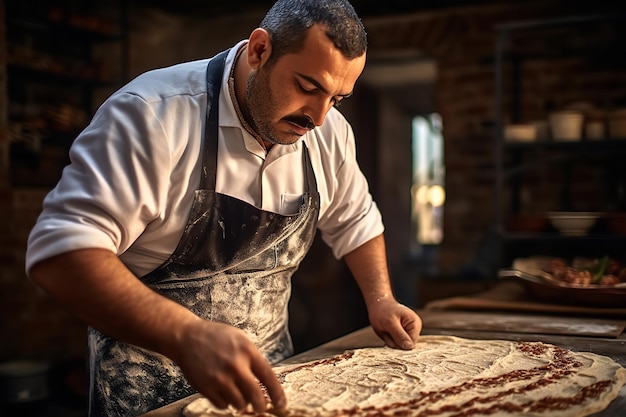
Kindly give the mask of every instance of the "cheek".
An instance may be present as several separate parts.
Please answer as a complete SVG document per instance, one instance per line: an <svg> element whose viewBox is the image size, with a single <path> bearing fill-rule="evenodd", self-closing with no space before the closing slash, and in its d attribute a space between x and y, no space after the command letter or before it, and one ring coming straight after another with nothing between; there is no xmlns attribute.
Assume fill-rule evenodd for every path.
<svg viewBox="0 0 626 417"><path fill-rule="evenodd" d="M295 86L290 85L289 80L277 79L274 82L270 83L271 91L271 102L272 106L271 111L280 117L293 114L300 114L303 107L305 107L307 98L301 92L297 91Z"/></svg>
<svg viewBox="0 0 626 417"><path fill-rule="evenodd" d="M273 95L273 107L272 111L280 117L283 117L287 115L301 114L306 102L301 95L291 92L282 90L278 90L278 93Z"/></svg>

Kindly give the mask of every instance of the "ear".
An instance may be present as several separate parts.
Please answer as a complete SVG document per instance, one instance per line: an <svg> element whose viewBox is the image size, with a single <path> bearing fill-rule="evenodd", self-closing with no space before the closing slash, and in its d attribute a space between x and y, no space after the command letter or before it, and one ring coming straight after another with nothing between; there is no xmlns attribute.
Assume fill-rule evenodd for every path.
<svg viewBox="0 0 626 417"><path fill-rule="evenodd" d="M265 29L257 28L250 34L247 52L247 58L249 66L254 69L258 69L260 66L264 65L271 55L272 47L270 35Z"/></svg>

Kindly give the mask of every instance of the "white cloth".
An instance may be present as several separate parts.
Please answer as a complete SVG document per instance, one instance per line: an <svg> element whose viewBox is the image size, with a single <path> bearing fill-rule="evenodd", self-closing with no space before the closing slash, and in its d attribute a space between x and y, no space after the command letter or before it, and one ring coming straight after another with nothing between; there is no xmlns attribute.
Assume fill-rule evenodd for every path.
<svg viewBox="0 0 626 417"><path fill-rule="evenodd" d="M206 71L208 60L200 60L151 71L139 76L116 92L100 106L90 124L75 140L70 151L71 164L66 167L58 184L45 198L42 212L29 237L26 259L26 271L40 260L69 251L86 248L104 248L115 252L134 274L143 276L163 263L175 249L183 232L194 195L199 183L206 111ZM305 185L300 149L304 140L308 147L316 177L321 203L318 228L337 259L384 231L381 215L369 192L367 182L356 161L354 135L351 127L340 112L334 109L329 112L323 125L311 131L294 145L274 145L266 156L261 146L242 126L235 112L227 86L228 74L237 49L243 45L244 40L230 50L226 63L219 102L219 143L216 191L236 197L265 210L290 215L298 205Z"/></svg>

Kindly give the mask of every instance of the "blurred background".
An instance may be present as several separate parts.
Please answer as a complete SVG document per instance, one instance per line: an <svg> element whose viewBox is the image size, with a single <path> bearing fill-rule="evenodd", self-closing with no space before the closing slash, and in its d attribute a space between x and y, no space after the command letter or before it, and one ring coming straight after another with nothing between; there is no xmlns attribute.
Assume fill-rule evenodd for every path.
<svg viewBox="0 0 626 417"><path fill-rule="evenodd" d="M358 157L385 220L388 257L396 297L417 310L431 300L483 290L497 281L497 271L520 256L538 255L623 257L626 240L626 206L624 158L626 151L626 23L624 7L613 2L531 1L352 1L363 20L369 36L368 62L352 97L341 108L356 132ZM27 236L40 211L42 199L60 177L71 142L106 97L130 79L147 70L186 61L207 58L247 37L260 21L272 1L146 1L0 0L0 327L0 391L0 402L16 402L8 388L17 377L48 378L37 397L18 402L20 406L45 402L46 416L84 416L86 335L85 325L72 317L25 278L24 257ZM365 308L348 270L318 239L294 278L294 292L290 306L292 334L298 353L368 324ZM588 223L562 226L554 218L563 216Z"/></svg>

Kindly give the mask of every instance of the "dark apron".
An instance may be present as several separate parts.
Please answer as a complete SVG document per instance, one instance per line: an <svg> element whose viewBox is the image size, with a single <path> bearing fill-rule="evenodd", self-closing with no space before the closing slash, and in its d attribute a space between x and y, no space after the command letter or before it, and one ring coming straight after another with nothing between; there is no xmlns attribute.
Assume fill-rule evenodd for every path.
<svg viewBox="0 0 626 417"><path fill-rule="evenodd" d="M291 291L291 278L312 244L315 234L319 209L319 196L314 174L304 142L302 149L307 189L297 214L284 216L259 209L243 201L214 191L217 168L218 100L227 50L210 61L207 72L207 123L205 133L202 176L184 233L175 251L165 263L142 278L143 282L159 293L185 306L203 319L230 324L243 330L272 364L294 353L288 328L288 303ZM89 333L90 361L90 417L139 415L193 394L195 390L186 381L177 365L162 355L131 345L118 342L90 328Z"/></svg>

